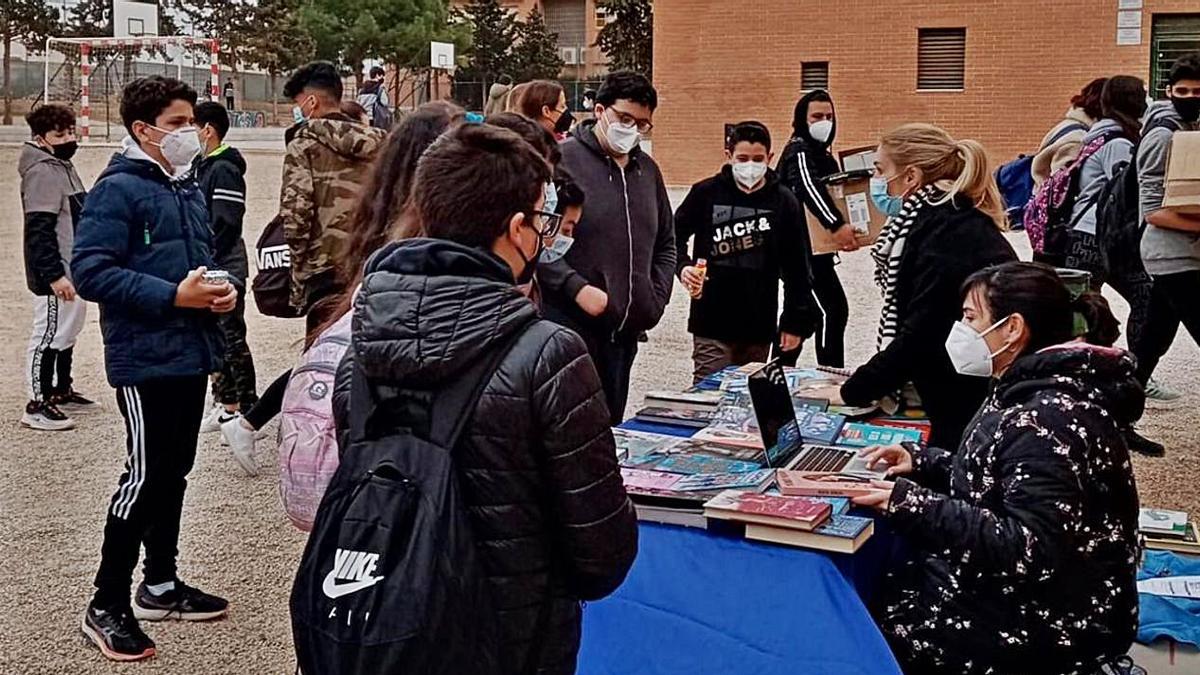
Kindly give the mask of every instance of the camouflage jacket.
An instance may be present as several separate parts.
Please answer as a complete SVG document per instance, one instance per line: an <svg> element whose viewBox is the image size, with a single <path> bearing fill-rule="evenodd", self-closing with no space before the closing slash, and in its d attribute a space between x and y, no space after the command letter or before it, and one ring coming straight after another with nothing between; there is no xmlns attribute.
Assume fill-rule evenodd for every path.
<svg viewBox="0 0 1200 675"><path fill-rule="evenodd" d="M300 311L306 308L308 286L310 279L334 269L348 237L348 220L357 202L360 186L365 182L373 157L386 136L386 131L336 119L313 119L302 128L288 147L284 162L280 213L291 258L292 274L291 305Z"/></svg>

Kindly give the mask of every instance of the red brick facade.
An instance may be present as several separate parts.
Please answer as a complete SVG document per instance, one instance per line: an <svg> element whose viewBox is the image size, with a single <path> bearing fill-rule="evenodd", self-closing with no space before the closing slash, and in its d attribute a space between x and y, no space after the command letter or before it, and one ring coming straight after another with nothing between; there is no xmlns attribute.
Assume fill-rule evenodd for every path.
<svg viewBox="0 0 1200 675"><path fill-rule="evenodd" d="M1153 15L1200 12L1200 0L1143 0L1141 45L1117 46L1118 0L892 0L799 1L795 0L658 0L655 4L655 83L661 98L653 136L653 151L671 185L686 185L712 173L721 160L723 123L755 118L767 123L779 145L788 137L793 106L799 95L802 61L829 61L829 84L839 115L839 133L835 149L874 144L884 130L907 121L938 123L957 137L978 139L990 149L994 163L1031 150L1067 109L1070 96L1089 80L1102 75L1131 74L1149 80ZM917 29L966 27L965 90L960 92L917 92Z"/></svg>

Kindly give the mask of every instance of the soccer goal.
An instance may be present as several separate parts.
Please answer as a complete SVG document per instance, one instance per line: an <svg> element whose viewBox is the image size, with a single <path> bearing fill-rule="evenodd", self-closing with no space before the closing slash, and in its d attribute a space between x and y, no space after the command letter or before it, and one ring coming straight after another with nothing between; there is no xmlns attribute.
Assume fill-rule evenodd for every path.
<svg viewBox="0 0 1200 675"><path fill-rule="evenodd" d="M219 95L219 41L215 39L183 36L142 37L47 38L45 52L43 102L65 104L79 110L79 135L83 142L93 139L115 140L124 136L119 110L120 95L124 86L133 79L153 74L168 75L189 83L193 88L216 101Z"/></svg>

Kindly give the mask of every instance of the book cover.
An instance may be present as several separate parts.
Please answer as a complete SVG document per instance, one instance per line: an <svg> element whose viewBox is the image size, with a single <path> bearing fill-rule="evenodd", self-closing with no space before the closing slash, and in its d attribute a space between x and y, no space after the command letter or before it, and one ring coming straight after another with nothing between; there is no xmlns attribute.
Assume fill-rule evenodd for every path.
<svg viewBox="0 0 1200 675"><path fill-rule="evenodd" d="M805 442L824 444L833 444L838 438L846 421L843 416L819 411L811 408L798 408L796 412L801 435Z"/></svg>
<svg viewBox="0 0 1200 675"><path fill-rule="evenodd" d="M715 492L723 490L750 490L759 491L765 488L774 478L774 470L768 469L763 469L746 473L731 473L699 474L687 476L680 476L670 489L679 492Z"/></svg>
<svg viewBox="0 0 1200 675"><path fill-rule="evenodd" d="M761 463L757 462L729 459L702 454L668 454L653 464L653 469L657 471L684 474L748 473L763 469Z"/></svg>
<svg viewBox="0 0 1200 675"><path fill-rule="evenodd" d="M874 523L870 518L859 518L851 516L837 516L812 532L794 529L790 529L755 523L748 523L745 528L745 535L747 539L838 553L853 554L873 535ZM862 528L858 535L852 538L823 534L819 531L834 521L847 518L854 518L865 523L844 524L840 523L834 525L830 532L848 532L852 528Z"/></svg>
<svg viewBox="0 0 1200 675"><path fill-rule="evenodd" d="M821 412L828 412L830 405L830 401L826 399L803 397L793 397L793 405L798 412L802 408L811 408Z"/></svg>
<svg viewBox="0 0 1200 675"><path fill-rule="evenodd" d="M697 432L692 438L701 442L757 450L760 454L763 449L763 443L761 435L757 430L751 432L721 427L710 426Z"/></svg>
<svg viewBox="0 0 1200 675"><path fill-rule="evenodd" d="M665 435L614 428L612 433L617 447L618 458L624 455L625 462L658 453L664 453L670 448L679 443L681 439Z"/></svg>
<svg viewBox="0 0 1200 675"><path fill-rule="evenodd" d="M677 392L656 391L648 393L645 397L644 402L647 407L660 407L684 410L714 410L722 403L722 393L718 391L699 391Z"/></svg>
<svg viewBox="0 0 1200 675"><path fill-rule="evenodd" d="M754 448L729 445L722 445L710 443L692 437L688 439L681 439L668 450L672 454L698 454L735 460L754 462L761 468L762 456L761 450Z"/></svg>
<svg viewBox="0 0 1200 675"><path fill-rule="evenodd" d="M1190 522L1186 525L1183 536L1165 535L1156 535L1143 531L1145 546L1150 549L1163 550L1192 554L1200 554L1200 536L1198 536L1197 529L1194 523Z"/></svg>
<svg viewBox="0 0 1200 675"><path fill-rule="evenodd" d="M859 423L848 423L842 428L836 444L853 447L862 447L895 445L906 442L913 442L918 443L922 441L922 436L920 432L910 428L888 427Z"/></svg>
<svg viewBox="0 0 1200 675"><path fill-rule="evenodd" d="M682 410L660 407L646 407L635 414L636 419L647 422L686 427L701 428L709 426L713 421L714 412L705 410Z"/></svg>
<svg viewBox="0 0 1200 675"><path fill-rule="evenodd" d="M873 518L847 515L838 515L831 518L816 528L813 533L820 535L848 539L855 539L869 527L873 527Z"/></svg>
<svg viewBox="0 0 1200 675"><path fill-rule="evenodd" d="M868 423L877 426L910 429L920 433L923 444L927 442L931 431L931 425L928 420L887 419L881 419L877 418L868 420Z"/></svg>
<svg viewBox="0 0 1200 675"><path fill-rule="evenodd" d="M802 529L812 529L827 519L832 511L830 505L820 501L801 497L776 496L727 490L721 493L704 505L707 514L714 517L753 522L773 523L786 527L798 527Z"/></svg>
<svg viewBox="0 0 1200 675"><path fill-rule="evenodd" d="M672 491L674 487L684 476L676 474L623 467L620 470L627 491Z"/></svg>
<svg viewBox="0 0 1200 675"><path fill-rule="evenodd" d="M1161 509L1143 508L1139 512L1139 519L1138 523L1139 529L1145 534L1156 534L1162 536L1171 536L1182 538L1188 533L1188 514L1185 512Z"/></svg>
<svg viewBox="0 0 1200 675"><path fill-rule="evenodd" d="M813 496L850 498L869 494L874 491L869 478L830 472L814 472L778 470L776 478L779 489L782 494L790 496Z"/></svg>

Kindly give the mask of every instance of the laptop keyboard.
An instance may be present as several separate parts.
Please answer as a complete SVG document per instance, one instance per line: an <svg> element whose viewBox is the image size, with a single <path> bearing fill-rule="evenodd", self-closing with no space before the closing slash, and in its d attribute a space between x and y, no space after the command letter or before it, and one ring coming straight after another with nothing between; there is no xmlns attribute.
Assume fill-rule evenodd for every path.
<svg viewBox="0 0 1200 675"><path fill-rule="evenodd" d="M806 445L805 451L791 469L800 471L841 472L853 458L853 453L843 449L825 446L813 445Z"/></svg>

